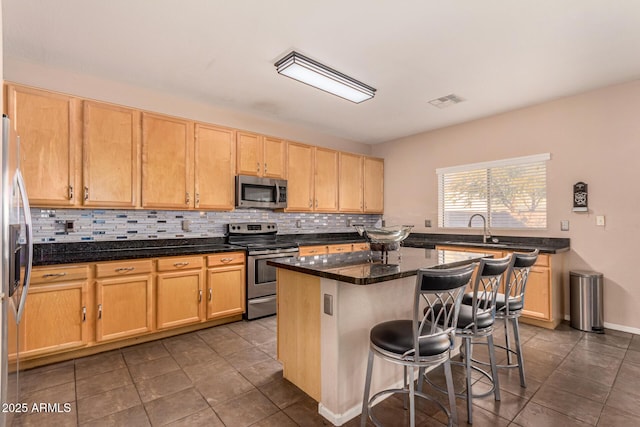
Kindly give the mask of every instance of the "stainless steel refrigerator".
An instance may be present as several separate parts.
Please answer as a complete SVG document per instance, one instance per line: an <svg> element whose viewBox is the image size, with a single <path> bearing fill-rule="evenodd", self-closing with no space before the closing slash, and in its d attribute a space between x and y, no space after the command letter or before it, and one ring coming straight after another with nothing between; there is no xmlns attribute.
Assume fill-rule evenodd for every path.
<svg viewBox="0 0 640 427"><path fill-rule="evenodd" d="M23 178L20 169L20 148L19 139L12 128L8 117L3 116L2 121L1 179L2 193L2 205L0 213L2 246L2 260L0 267L2 286L0 293L1 314L0 319L1 341L1 356L0 365L1 387L0 394L2 407L0 413L0 426L9 425L15 412L12 407L20 403L19 358L19 325L25 306L32 264L33 245L31 219L29 205ZM9 359L10 348L16 356Z"/></svg>

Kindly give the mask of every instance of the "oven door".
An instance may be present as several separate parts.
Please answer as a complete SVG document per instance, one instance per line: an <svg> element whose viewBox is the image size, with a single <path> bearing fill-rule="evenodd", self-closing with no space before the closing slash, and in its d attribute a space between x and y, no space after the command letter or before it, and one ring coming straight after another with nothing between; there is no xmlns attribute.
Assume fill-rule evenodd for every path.
<svg viewBox="0 0 640 427"><path fill-rule="evenodd" d="M296 257L299 253L297 252L291 252L257 255L253 255L249 254L248 258L247 275L247 299L263 297L276 294L276 268L267 264L267 261L275 258Z"/></svg>

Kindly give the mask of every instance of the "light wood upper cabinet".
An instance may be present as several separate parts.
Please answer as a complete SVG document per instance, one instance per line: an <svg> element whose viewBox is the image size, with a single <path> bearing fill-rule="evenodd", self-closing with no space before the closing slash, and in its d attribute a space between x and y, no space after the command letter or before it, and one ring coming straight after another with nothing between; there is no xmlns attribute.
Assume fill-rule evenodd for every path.
<svg viewBox="0 0 640 427"><path fill-rule="evenodd" d="M363 156L341 152L339 154L339 212L363 212Z"/></svg>
<svg viewBox="0 0 640 427"><path fill-rule="evenodd" d="M287 211L313 211L314 167L314 147L307 145L292 142L288 142L288 162L287 166L288 172L287 205Z"/></svg>
<svg viewBox="0 0 640 427"><path fill-rule="evenodd" d="M286 153L287 145L285 141L280 139L265 136L263 146L263 158L264 160L262 177L279 178L283 179L286 178Z"/></svg>
<svg viewBox="0 0 640 427"><path fill-rule="evenodd" d="M79 163L81 133L79 99L68 96L20 86L7 85L7 112L14 128L20 139L20 164L32 206L71 206L75 204L80 192L78 187L79 179L78 163Z"/></svg>
<svg viewBox="0 0 640 427"><path fill-rule="evenodd" d="M143 113L142 118L142 207L149 208L168 208L183 209L192 207L195 197L193 189L193 122L175 118L147 113Z"/></svg>
<svg viewBox="0 0 640 427"><path fill-rule="evenodd" d="M140 113L135 110L120 107L91 101L84 101L83 132L83 173L82 204L87 206L134 207L139 199L140 179L139 169L140 155Z"/></svg>
<svg viewBox="0 0 640 427"><path fill-rule="evenodd" d="M222 128L201 124L195 124L195 209L202 209L231 210L234 208L235 166L236 134L234 130Z"/></svg>
<svg viewBox="0 0 640 427"><path fill-rule="evenodd" d="M336 212L338 209L338 151L327 149L319 147L315 147L314 189L314 210L320 212Z"/></svg>
<svg viewBox="0 0 640 427"><path fill-rule="evenodd" d="M383 213L384 207L384 160L382 159L368 157L364 157L364 185L364 213Z"/></svg>
<svg viewBox="0 0 640 427"><path fill-rule="evenodd" d="M269 137L247 132L237 131L237 174L273 178L286 178L286 142L280 139Z"/></svg>

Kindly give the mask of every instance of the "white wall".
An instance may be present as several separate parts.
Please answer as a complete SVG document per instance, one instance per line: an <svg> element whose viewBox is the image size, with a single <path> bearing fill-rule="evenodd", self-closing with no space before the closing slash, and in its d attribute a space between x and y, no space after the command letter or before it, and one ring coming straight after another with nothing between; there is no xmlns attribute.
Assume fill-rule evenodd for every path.
<svg viewBox="0 0 640 427"><path fill-rule="evenodd" d="M260 133L294 141L362 154L370 154L371 147L369 145L309 130L303 126L296 126L269 118L254 116L184 98L173 97L156 91L103 79L85 74L79 74L66 70L48 67L14 58L5 58L5 76L6 81L22 84L82 97L179 117Z"/></svg>
<svg viewBox="0 0 640 427"><path fill-rule="evenodd" d="M548 152L552 153L548 167L548 231L521 233L492 230L494 234L563 237L571 238L571 250L567 258L567 270L586 269L602 272L605 278L604 291L605 323L612 327L640 332L640 289L637 268L640 233L640 81L634 81L466 123L373 146L372 155L385 158L385 219L388 224L415 224L417 232L448 232L437 228L437 189L436 168ZM572 213L572 185L579 181L587 182L589 191L589 213ZM606 215L606 227L595 226L595 215ZM570 220L570 232L560 231L560 220ZM568 313L568 271L565 282L565 308ZM436 228L424 228L424 219L430 219ZM469 233L469 229L459 229L454 232Z"/></svg>

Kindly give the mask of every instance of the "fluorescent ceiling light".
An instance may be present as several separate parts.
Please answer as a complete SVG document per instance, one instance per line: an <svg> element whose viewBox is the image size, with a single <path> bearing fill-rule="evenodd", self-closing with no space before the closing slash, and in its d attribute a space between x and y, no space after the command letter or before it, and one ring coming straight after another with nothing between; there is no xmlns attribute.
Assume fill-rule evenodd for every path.
<svg viewBox="0 0 640 427"><path fill-rule="evenodd" d="M304 56L294 51L292 51L274 64L277 68L277 72L281 74L356 103L360 103L374 97L376 90L371 87L337 71Z"/></svg>

